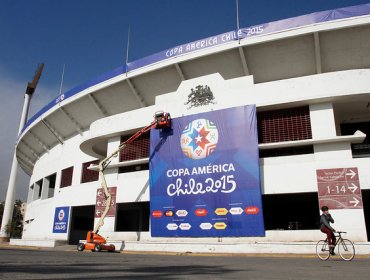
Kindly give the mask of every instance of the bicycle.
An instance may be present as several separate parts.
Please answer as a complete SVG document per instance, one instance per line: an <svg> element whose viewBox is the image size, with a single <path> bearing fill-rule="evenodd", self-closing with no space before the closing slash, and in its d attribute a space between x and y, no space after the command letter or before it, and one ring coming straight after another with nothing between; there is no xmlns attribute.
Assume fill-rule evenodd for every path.
<svg viewBox="0 0 370 280"><path fill-rule="evenodd" d="M337 238L337 240L334 247L338 247L338 252L341 258L346 261L350 261L354 258L355 254L355 248L353 242L347 239L342 238L341 234L345 233L347 232L342 231L338 231L334 233ZM331 254L329 248L328 241L326 238L325 240L321 240L317 242L316 249L316 253L318 257L322 260L327 260L329 259Z"/></svg>

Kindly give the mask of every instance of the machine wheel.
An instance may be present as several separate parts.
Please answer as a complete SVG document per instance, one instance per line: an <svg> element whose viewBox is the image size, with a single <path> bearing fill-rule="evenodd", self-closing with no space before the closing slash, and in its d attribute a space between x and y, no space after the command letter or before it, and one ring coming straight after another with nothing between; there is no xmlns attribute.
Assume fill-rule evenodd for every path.
<svg viewBox="0 0 370 280"><path fill-rule="evenodd" d="M95 252L101 252L102 248L103 247L99 244L97 244L94 249Z"/></svg>
<svg viewBox="0 0 370 280"><path fill-rule="evenodd" d="M110 249L109 247L109 252L114 252L115 250L115 246L112 244L109 245Z"/></svg>
<svg viewBox="0 0 370 280"><path fill-rule="evenodd" d="M83 251L85 248L85 244L83 243L79 243L77 246L77 250L79 251Z"/></svg>

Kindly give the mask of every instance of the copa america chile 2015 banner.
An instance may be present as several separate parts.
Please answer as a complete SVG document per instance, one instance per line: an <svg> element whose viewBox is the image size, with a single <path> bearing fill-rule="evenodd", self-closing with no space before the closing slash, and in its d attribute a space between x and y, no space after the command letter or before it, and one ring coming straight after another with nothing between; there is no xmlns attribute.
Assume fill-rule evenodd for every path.
<svg viewBox="0 0 370 280"><path fill-rule="evenodd" d="M256 109L254 105L244 106L181 117L172 119L172 129L164 130L151 129L150 142L150 191L151 233L153 237L192 237L265 236L261 196Z"/></svg>

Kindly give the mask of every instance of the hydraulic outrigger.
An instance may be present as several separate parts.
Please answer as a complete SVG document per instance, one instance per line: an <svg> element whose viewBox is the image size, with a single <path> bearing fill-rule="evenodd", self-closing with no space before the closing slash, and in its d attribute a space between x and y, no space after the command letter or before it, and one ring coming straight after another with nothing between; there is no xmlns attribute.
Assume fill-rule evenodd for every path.
<svg viewBox="0 0 370 280"><path fill-rule="evenodd" d="M112 244L106 244L107 240L102 236L98 234L99 230L104 224L104 220L111 206L112 199L112 195L109 193L106 180L104 174L105 169L107 168L111 161L113 157L117 157L120 151L122 151L126 146L134 141L138 138L143 134L153 128L158 129L171 128L171 118L170 114L161 111L156 113L155 113L153 122L149 125L143 128L137 132L124 142L122 142L116 150L111 154L99 162L98 166L99 172L99 179L103 188L106 201L106 205L104 210L99 220L94 229L95 230L88 231L86 238L86 243L79 243L77 247L77 251L89 250L99 252L103 250L110 251L115 251L115 246Z"/></svg>

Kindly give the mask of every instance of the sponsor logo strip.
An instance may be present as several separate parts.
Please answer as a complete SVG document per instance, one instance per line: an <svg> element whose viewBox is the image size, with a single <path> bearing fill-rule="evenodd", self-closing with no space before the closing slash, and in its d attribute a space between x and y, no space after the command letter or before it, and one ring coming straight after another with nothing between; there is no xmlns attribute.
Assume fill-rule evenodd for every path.
<svg viewBox="0 0 370 280"><path fill-rule="evenodd" d="M253 214L251 215L255 214L258 214L259 212L259 208L255 206L250 206L245 208L245 213L248 214Z"/></svg>

